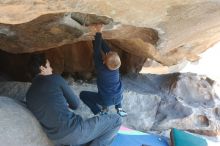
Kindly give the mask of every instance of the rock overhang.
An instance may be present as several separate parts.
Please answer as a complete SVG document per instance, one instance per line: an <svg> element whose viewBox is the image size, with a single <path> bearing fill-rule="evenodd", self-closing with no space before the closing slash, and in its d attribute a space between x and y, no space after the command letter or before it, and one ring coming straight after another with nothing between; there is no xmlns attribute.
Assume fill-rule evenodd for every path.
<svg viewBox="0 0 220 146"><path fill-rule="evenodd" d="M207 49L219 40L220 36L220 18L219 14L220 2L217 0L210 0L180 1L174 0L162 1L164 0L152 1L141 0L135 1L99 1L95 0L87 1L74 0L70 1L61 1L57 2L36 0L32 1L1 1L0 9L1 15L0 24L1 50L13 53L28 53L56 48L75 43L87 41L91 43L91 38L87 37L88 30L85 26L92 23L101 22L105 24L106 31L103 32L103 36L112 45L127 53L140 57L152 59L166 66L171 66L180 63L184 60L195 61L199 59L199 54ZM23 35L17 36L18 32ZM19 44L16 40L21 41ZM22 43L22 36L24 40Z"/></svg>

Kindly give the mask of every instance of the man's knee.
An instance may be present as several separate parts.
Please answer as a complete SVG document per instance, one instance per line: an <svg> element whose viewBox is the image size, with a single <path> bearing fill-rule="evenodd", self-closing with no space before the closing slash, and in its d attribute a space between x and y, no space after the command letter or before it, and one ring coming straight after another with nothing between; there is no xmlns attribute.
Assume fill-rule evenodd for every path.
<svg viewBox="0 0 220 146"><path fill-rule="evenodd" d="M117 119L118 119L116 123L119 127L122 125L122 120L121 115L120 117L117 113Z"/></svg>
<svg viewBox="0 0 220 146"><path fill-rule="evenodd" d="M111 114L111 118L115 124L115 127L120 127L122 124L122 120L121 116L120 116L117 114Z"/></svg>

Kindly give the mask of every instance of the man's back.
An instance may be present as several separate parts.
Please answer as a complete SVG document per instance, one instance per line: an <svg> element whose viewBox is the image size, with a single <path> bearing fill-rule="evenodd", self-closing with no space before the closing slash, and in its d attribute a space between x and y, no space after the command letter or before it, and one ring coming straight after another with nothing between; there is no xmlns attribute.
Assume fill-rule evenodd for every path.
<svg viewBox="0 0 220 146"><path fill-rule="evenodd" d="M50 138L53 139L61 138L63 137L72 131L81 119L81 118L69 110L67 104L69 104L71 108L76 109L79 103L78 98L76 97L68 86L62 78L62 77L56 74L51 74L53 75L42 76L44 75L39 75L36 77L34 79L31 86L28 91L26 97L27 95L27 105L28 107L36 117L39 121Z"/></svg>

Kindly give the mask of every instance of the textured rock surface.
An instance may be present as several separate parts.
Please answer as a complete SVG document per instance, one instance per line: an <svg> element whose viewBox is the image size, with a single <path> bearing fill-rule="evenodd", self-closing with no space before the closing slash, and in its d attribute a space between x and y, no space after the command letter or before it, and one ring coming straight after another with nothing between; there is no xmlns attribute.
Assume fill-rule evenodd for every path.
<svg viewBox="0 0 220 146"><path fill-rule="evenodd" d="M1 107L0 114L0 141L0 145L3 146L53 146L51 142L50 142L37 121L29 111L24 107L14 100L7 97L0 96L0 109Z"/></svg>
<svg viewBox="0 0 220 146"><path fill-rule="evenodd" d="M24 1L16 0L10 1L0 0L0 23L0 39L2 46L0 49L15 53L30 52L48 49L83 40L91 40L87 34L88 30L86 25L101 22L105 24L104 35L106 39L114 40L121 45L118 47L134 55L152 59L164 65L173 65L178 63L185 59L192 61L199 59L197 55L205 50L218 41L220 37L220 18L219 14L220 8L220 1L216 0L197 0L193 1L163 0L152 1L148 0L140 0L134 1L128 0L116 1L118 0L106 1L92 0L88 1L84 0L56 1L45 0L45 1L40 0ZM145 38L155 38L153 34L144 30L149 29L157 31L159 39L156 45L151 41L147 41L141 36L145 35ZM115 32L112 28L119 26ZM128 29L127 26L132 27L132 29ZM137 31L136 27L141 31Z"/></svg>
<svg viewBox="0 0 220 146"><path fill-rule="evenodd" d="M13 53L26 53L40 51L45 50L80 41L85 40L91 40L91 34L88 33L89 29L85 26L79 23L78 20L72 19L74 18L70 17L76 13L71 13L67 15L61 14L50 14L41 16L36 19L31 21L27 23L14 25L0 24L1 33L1 37L0 41L3 45L2 50ZM135 26L120 25L117 31L103 32L104 38L113 39L124 39L128 40L139 39L146 42L153 44L157 42L158 38L157 36L157 32L152 29L133 27ZM84 23L89 23L88 25L95 23L107 23L106 20L101 19L103 16L84 14L92 20ZM114 24L110 23L105 25L105 31L109 27L110 31L116 24ZM147 47L156 48L148 45ZM141 51L141 48L136 48ZM140 55L144 56L145 55L139 54ZM108 20L109 18L105 18Z"/></svg>
<svg viewBox="0 0 220 146"><path fill-rule="evenodd" d="M52 49L45 51L45 53L50 61L52 66L55 73L61 73L65 72L72 74L75 78L90 79L95 76L95 70L93 60L93 53L92 46L91 42L78 42L73 44L61 46L62 47ZM13 54L5 52L0 50L0 72L3 72L10 76L13 80L22 81L30 81L31 77L27 68L30 55L29 53L23 54ZM120 69L123 74L130 73L135 73L140 71L146 59L145 57L139 57L135 55L128 53L111 43L108 44L113 47L112 48L119 53L122 63L122 65Z"/></svg>
<svg viewBox="0 0 220 146"><path fill-rule="evenodd" d="M124 95L123 106L130 116L124 119L124 125L143 131L151 130L162 131L174 127L182 129L188 129L196 131L200 130L207 131L212 135L219 132L220 121L219 110L220 101L219 96L214 88L215 82L203 76L199 76L195 74L185 73L187 74L169 74L161 76L157 75L131 75L123 77L123 82L125 90ZM25 96L26 91L30 84L29 83L13 82L0 82L0 95L2 95L23 100ZM68 81L77 95L83 90L97 91L96 84L92 83L84 83L72 80L70 77ZM84 118L92 116L90 110L81 102L80 108L75 112L81 114ZM111 112L116 112L112 106ZM21 88L24 90L19 90Z"/></svg>
<svg viewBox="0 0 220 146"><path fill-rule="evenodd" d="M1 57L0 70L13 76L16 75L15 79L23 80L24 76L26 76L26 68L29 56L27 53L31 53L39 51L45 52L50 60L56 72L62 73L63 71L68 72L73 74L77 72L84 73L84 72L92 74L94 69L92 58L93 50L92 51L91 35L82 35L88 29L80 25L80 28L73 27L63 23L60 19L66 19L61 15L50 15L42 16L38 19L25 24L14 25L6 25L2 26L2 29L7 29L13 32L6 32L0 36L1 49L7 52L0 51L0 55ZM160 55L154 46L158 39L157 32L152 29L134 27L132 26L123 25L119 30L109 31L103 32L103 37L107 39L107 41L111 48L119 53L122 60L122 73L128 73L139 72L145 61L149 57L163 63L163 60L160 59ZM16 62L11 61L13 57L16 58ZM13 70L16 68L21 68L24 70ZM92 16L92 20L99 22L99 20L95 20ZM20 55L15 55L11 53L17 53ZM164 61L165 64L170 62L168 61ZM104 24L106 20L102 20Z"/></svg>
<svg viewBox="0 0 220 146"><path fill-rule="evenodd" d="M101 22L105 24L103 35L111 47L119 53L122 60L121 72L126 73L138 73L147 58L149 62L148 66L152 66L152 62L157 62L163 65L169 66L177 64L184 60L194 61L199 59L198 54L204 51L215 43L220 40L220 0L187 0L183 1L177 0L159 0L155 1L149 0L113 0L109 1L91 0L61 0L57 1L47 0L0 0L0 36L1 50L19 55L8 54L4 52L0 51L0 71L3 71L17 80L26 80L30 77L26 70L29 53L39 51L45 51L52 64L55 71L59 73L68 72L77 76L83 76L84 79L91 78L94 72L94 68L92 59L91 38L89 31L86 25ZM215 83L204 77L191 74L173 74L160 76L153 75L124 77L123 81L125 85L124 100L124 107L128 111L130 116L124 119L125 125L140 130L161 130L168 129L172 127L197 131L207 131L211 134L215 133L219 133L220 109L219 96L213 87ZM30 84L17 82L0 82L0 94L24 101L25 93ZM72 85L78 94L81 90L96 90L96 86L91 84L72 82ZM92 116L86 106L82 104L80 108L77 112L82 113L83 117ZM12 102L9 111L18 107ZM1 141L11 140L5 137L0 137ZM6 145L15 145L10 143L6 143ZM11 135L0 135L2 136L12 136ZM140 117L137 113L141 113Z"/></svg>

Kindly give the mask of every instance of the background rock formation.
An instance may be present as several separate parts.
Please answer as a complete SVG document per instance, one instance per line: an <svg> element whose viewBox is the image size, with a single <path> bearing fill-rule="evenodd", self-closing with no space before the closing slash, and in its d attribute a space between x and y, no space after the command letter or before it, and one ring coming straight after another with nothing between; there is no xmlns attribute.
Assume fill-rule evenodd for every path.
<svg viewBox="0 0 220 146"><path fill-rule="evenodd" d="M52 15L45 15L25 24L11 25L2 25L2 27L5 31L2 33L0 41L2 44L3 51L0 52L1 60L0 66L2 71L12 76L16 80L22 80L20 81L28 80L27 65L28 60L31 53L41 52L45 52L50 60L55 72L60 73L67 72L73 74L83 74L85 79L90 78L94 72L92 42L93 37L85 26L82 26L80 21L84 21L85 17L87 18L86 24L98 23L109 24L105 25L105 29L111 28L119 24L113 24L112 19L102 16L97 16L93 14L72 13L67 15L56 14ZM122 60L121 73L132 73L140 71L145 61L149 56L159 61L161 59L157 55L156 49L154 46L158 40L158 36L156 31L152 29L123 25L121 29L103 32L103 35L111 48L119 53ZM17 62L12 61L15 57ZM18 67L20 70L16 71Z"/></svg>
<svg viewBox="0 0 220 146"><path fill-rule="evenodd" d="M91 42L87 25L101 22L105 24L103 35L106 40L111 44L131 55L147 59L154 60L166 66L177 64L184 60L194 61L199 59L198 54L204 51L218 41L220 37L220 18L219 14L220 8L220 2L217 0L197 0L193 1L163 0L153 1L147 0L140 0L134 1L128 0L116 1L118 0L107 1L89 0L91 1L81 0L59 1L40 0L24 1L16 0L10 1L0 0L0 40L1 44L0 49L12 53L27 53L52 49L62 48L66 45L84 41ZM75 51L69 51L79 58L87 58L91 56L91 52L86 55L74 50ZM138 72L140 68L131 68L124 72L134 71ZM57 67L59 70L66 67L61 65ZM53 56L53 58L58 58L61 56ZM142 60L139 66L143 66ZM90 69L85 71L91 73ZM66 70L73 70L71 67ZM78 61L83 63L83 59ZM60 60L61 63L65 61Z"/></svg>
<svg viewBox="0 0 220 146"><path fill-rule="evenodd" d="M55 73L71 73L74 77L88 80L94 76L95 72L94 64L93 59L93 53L91 41L90 42L82 41L84 42L79 42L72 44L62 46L58 48L51 49L46 51L43 51L46 55L50 61ZM28 61L30 57L31 53L19 54L14 54L5 52L0 50L0 72L3 72L10 76L13 80L22 81L30 81L32 77L29 73L28 68ZM113 46L113 50L117 51L119 53L122 63L120 70L122 74L131 73L135 73L140 71L146 59L145 57L139 57L135 55L126 52L122 50L110 42L108 45Z"/></svg>
<svg viewBox="0 0 220 146"><path fill-rule="evenodd" d="M31 78L27 70L27 61L32 53L45 52L50 60L55 72L62 73L66 72L76 76L81 76L85 79L90 79L94 74L94 67L92 57L93 53L91 43L92 38L87 26L94 23L105 23L103 37L114 50L118 52L122 60L121 73L136 73L140 71L146 60L148 60L147 66L152 66L151 62L157 62L163 65L168 66L177 65L184 60L195 61L199 59L198 54L206 50L215 43L220 40L220 0L187 0L183 1L177 0L159 0L155 1L149 0L113 0L109 1L91 0L61 0L57 1L45 0L0 0L0 72L3 72L14 78L13 80L27 81ZM140 130L162 130L174 127L183 129L200 130L206 130L215 133L219 132L220 109L219 96L213 88L215 84L213 81L203 76L197 76L194 74L171 74L162 76L152 75L143 76L141 75L135 75L125 76L123 80L125 86L124 101L125 108L129 113L130 117L124 118L125 125ZM0 82L0 94L18 99L24 100L26 91L30 84L17 82ZM96 90L96 84L81 84L77 82L70 82L78 95L81 90ZM77 112L82 113L85 117L90 116L88 108L83 104ZM7 109L4 103L9 103L12 111L17 105L13 102L4 99L5 102L0 102ZM7 115L1 111L1 119L7 119ZM0 141L8 140L4 136Z"/></svg>
<svg viewBox="0 0 220 146"><path fill-rule="evenodd" d="M174 127L182 129L188 129L196 131L209 131L209 135L219 133L220 117L220 108L219 110L220 101L219 96L214 88L215 82L208 78L189 73L182 74L176 73L177 74L157 75L137 75L133 74L123 77L122 80L125 88L124 95L123 106L130 116L124 118L123 124L129 127L146 132L150 130L161 131L169 129ZM6 96L20 100L25 100L25 95L30 83L14 82L0 82L0 95ZM78 96L81 90L97 91L96 83L87 83L77 82L71 79L73 78L68 78L69 83ZM79 109L75 112L80 114L85 118L92 116L91 112L86 105L81 102ZM111 112L116 112L113 106Z"/></svg>

